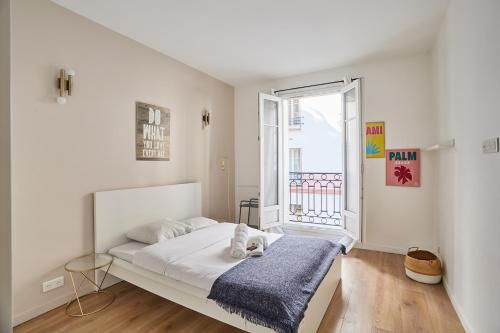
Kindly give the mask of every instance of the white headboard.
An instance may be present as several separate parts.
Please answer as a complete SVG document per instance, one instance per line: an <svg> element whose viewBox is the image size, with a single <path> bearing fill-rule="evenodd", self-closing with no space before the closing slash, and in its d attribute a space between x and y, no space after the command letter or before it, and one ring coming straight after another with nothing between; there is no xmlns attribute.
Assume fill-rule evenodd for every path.
<svg viewBox="0 0 500 333"><path fill-rule="evenodd" d="M127 189L99 192L94 192L94 252L106 252L111 248L127 242L126 232L136 226L167 217L180 219L197 216L201 216L201 183L187 183L172 185Z"/></svg>

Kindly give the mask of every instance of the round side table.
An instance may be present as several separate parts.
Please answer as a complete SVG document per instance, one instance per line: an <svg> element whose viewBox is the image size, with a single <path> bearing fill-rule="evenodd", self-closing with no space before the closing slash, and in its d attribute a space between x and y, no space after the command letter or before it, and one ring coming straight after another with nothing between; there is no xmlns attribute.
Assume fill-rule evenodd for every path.
<svg viewBox="0 0 500 333"><path fill-rule="evenodd" d="M70 260L65 266L65 270L69 273L75 295L75 297L68 301L66 308L66 314L73 317L80 317L96 313L104 309L112 303L114 302L115 296L112 292L101 289L102 285L113 262L113 257L110 255L102 253L93 253L88 255L83 256ZM108 298L104 304L95 310L89 312L85 312L80 301L84 298L94 294L105 296ZM91 271L95 272L97 270L107 266L107 268L101 282L98 284L88 277L87 272ZM79 297L78 292L85 281L92 284L96 289L92 293ZM73 273L80 273L83 277L77 289L74 280ZM70 307L74 302L78 303L79 312L69 312Z"/></svg>

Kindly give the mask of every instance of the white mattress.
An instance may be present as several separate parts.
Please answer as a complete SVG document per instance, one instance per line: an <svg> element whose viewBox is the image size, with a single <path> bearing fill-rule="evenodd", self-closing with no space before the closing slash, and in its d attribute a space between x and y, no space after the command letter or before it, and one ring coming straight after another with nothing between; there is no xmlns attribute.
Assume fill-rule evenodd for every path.
<svg viewBox="0 0 500 333"><path fill-rule="evenodd" d="M149 244L139 242L135 241L131 241L126 243L119 246L113 248L108 251L108 253L112 255L128 262L132 263L135 253L149 245Z"/></svg>
<svg viewBox="0 0 500 333"><path fill-rule="evenodd" d="M188 234L154 244L146 247L136 252L132 260L133 264L159 274L188 284L203 290L208 294L214 281L225 272L238 264L242 260L233 258L229 255L230 240L234 235L236 224L228 223L220 223L193 232ZM270 244L283 235L268 233L253 229L249 229L250 236L257 235L265 235Z"/></svg>

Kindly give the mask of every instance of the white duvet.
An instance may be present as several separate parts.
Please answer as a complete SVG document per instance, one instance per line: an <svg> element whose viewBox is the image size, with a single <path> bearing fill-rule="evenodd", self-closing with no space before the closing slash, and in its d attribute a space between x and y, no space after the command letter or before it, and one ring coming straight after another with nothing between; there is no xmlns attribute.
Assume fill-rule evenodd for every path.
<svg viewBox="0 0 500 333"><path fill-rule="evenodd" d="M230 240L234 235L235 223L219 223L176 238L163 241L146 247L134 254L133 264L202 289L208 294L215 280L226 271L238 264L242 260L233 258L229 255ZM260 234L266 235L270 244L280 238L280 234L267 233L249 228L249 237Z"/></svg>

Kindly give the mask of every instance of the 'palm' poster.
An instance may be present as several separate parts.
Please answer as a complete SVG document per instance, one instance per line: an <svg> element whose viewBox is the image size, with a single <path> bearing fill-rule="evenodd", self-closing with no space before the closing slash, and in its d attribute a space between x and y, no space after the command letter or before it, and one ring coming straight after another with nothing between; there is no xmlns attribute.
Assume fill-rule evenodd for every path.
<svg viewBox="0 0 500 333"><path fill-rule="evenodd" d="M420 149L392 149L386 151L386 185L391 186L420 187Z"/></svg>
<svg viewBox="0 0 500 333"><path fill-rule="evenodd" d="M385 155L385 127L384 122L366 122L366 157L369 158L383 158Z"/></svg>

